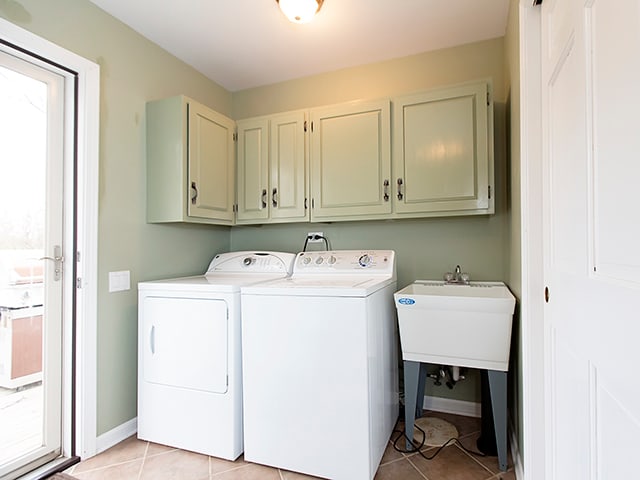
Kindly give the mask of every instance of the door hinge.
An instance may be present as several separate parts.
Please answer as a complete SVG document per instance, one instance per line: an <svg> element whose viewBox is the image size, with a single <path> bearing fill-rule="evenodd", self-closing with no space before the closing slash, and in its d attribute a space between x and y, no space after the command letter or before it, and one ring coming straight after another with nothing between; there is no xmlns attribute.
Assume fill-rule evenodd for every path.
<svg viewBox="0 0 640 480"><path fill-rule="evenodd" d="M491 199L491 185L489 185L488 188L488 199Z"/></svg>
<svg viewBox="0 0 640 480"><path fill-rule="evenodd" d="M82 287L82 282L81 278L76 278L76 287L77 289L81 289Z"/></svg>
<svg viewBox="0 0 640 480"><path fill-rule="evenodd" d="M80 263L81 259L81 255L80 251L76 251L76 263Z"/></svg>

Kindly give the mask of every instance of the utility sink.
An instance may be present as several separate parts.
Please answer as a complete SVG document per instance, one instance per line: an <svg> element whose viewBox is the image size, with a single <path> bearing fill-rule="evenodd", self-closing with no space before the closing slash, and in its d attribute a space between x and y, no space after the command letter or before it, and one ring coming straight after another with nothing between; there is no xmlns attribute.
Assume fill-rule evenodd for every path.
<svg viewBox="0 0 640 480"><path fill-rule="evenodd" d="M508 370L512 320L516 300L503 282L470 282L466 284L450 284L443 281L417 281L394 294L398 317L403 359L417 362L504 371Z"/></svg>

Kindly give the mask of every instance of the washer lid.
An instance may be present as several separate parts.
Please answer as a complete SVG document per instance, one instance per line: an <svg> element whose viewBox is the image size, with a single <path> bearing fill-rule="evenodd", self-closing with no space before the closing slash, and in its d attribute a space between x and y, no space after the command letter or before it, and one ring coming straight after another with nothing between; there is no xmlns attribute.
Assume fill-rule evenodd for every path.
<svg viewBox="0 0 640 480"><path fill-rule="evenodd" d="M259 274L221 273L219 274L211 274L143 282L138 283L138 290L145 290L183 291L198 292L219 292L223 293L234 292L239 292L241 286L254 284L274 279L283 278L285 274L276 273L272 274L265 273Z"/></svg>
<svg viewBox="0 0 640 480"><path fill-rule="evenodd" d="M298 274L288 277L252 285L244 286L240 289L243 295L300 296L350 297L365 297L387 286L395 283L395 278L389 275L371 275L367 276L359 275L321 275L317 274L307 275Z"/></svg>

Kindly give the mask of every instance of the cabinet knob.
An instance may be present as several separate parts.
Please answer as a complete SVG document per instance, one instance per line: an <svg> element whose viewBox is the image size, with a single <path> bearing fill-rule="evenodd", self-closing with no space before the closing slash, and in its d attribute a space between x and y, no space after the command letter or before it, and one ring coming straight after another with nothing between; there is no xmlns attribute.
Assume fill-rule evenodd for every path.
<svg viewBox="0 0 640 480"><path fill-rule="evenodd" d="M397 181L397 196L398 200L402 200L403 198L402 188L403 186L403 182L402 178L398 178Z"/></svg>
<svg viewBox="0 0 640 480"><path fill-rule="evenodd" d="M272 205L273 207L277 207L277 188L273 188L272 193Z"/></svg>
<svg viewBox="0 0 640 480"><path fill-rule="evenodd" d="M262 193L261 202L262 206L261 208L263 209L267 207L267 190L263 188Z"/></svg>

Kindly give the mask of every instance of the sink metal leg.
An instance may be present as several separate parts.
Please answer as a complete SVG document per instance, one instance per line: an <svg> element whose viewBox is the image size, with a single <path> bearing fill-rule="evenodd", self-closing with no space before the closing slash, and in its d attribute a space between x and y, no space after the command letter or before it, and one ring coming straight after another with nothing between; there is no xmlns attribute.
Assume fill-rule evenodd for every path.
<svg viewBox="0 0 640 480"><path fill-rule="evenodd" d="M417 399L419 388L419 380L421 367L420 362L406 361L404 361L404 379L405 401L405 424L406 446L406 450L413 450L414 448L412 443L414 431L414 422L416 417Z"/></svg>
<svg viewBox="0 0 640 480"><path fill-rule="evenodd" d="M420 362L419 376L417 393L416 398L415 418L417 419L422 417L423 415L424 398L426 382L427 374L427 364Z"/></svg>
<svg viewBox="0 0 640 480"><path fill-rule="evenodd" d="M507 471L507 372L491 370L488 370L488 376L495 433L499 467L501 471Z"/></svg>

